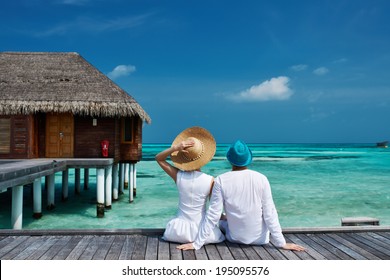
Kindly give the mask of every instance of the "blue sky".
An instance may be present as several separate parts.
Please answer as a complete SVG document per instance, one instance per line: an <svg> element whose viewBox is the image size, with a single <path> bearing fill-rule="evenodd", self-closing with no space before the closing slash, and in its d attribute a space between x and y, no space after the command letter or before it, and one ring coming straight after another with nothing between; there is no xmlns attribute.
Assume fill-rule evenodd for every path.
<svg viewBox="0 0 390 280"><path fill-rule="evenodd" d="M144 126L144 143L168 143L182 130L190 126L202 126L212 131L218 143L229 143L239 138L247 142L268 143L337 142L371 143L390 139L390 18L390 1L382 0L287 1L275 0L230 1L128 0L11 0L3 2L0 11L0 51L34 51L77 52L136 99L152 118L152 124Z"/></svg>

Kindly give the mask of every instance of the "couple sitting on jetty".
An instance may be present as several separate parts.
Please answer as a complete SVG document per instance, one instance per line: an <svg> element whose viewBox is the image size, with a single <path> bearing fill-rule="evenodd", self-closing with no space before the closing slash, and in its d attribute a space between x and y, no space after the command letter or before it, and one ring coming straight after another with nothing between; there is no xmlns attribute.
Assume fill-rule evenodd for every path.
<svg viewBox="0 0 390 280"><path fill-rule="evenodd" d="M200 127L191 127L180 133L173 142L172 146L156 155L156 160L161 167L176 183L179 194L179 205L176 217L168 222L163 236L165 240L184 244L176 247L183 250L199 249L205 244L222 242L226 239L231 242L244 244L259 245L267 244L271 238L276 246L288 250L302 251L304 248L296 244L286 242L282 232L273 200L268 179L260 173L246 168L252 162L252 153L248 146L242 141L235 142L229 149L226 156L233 169L215 178L200 171L201 167L208 163L214 156L216 149L216 143L210 132ZM165 160L170 156L174 166ZM210 197L209 209L206 209L206 203Z"/></svg>

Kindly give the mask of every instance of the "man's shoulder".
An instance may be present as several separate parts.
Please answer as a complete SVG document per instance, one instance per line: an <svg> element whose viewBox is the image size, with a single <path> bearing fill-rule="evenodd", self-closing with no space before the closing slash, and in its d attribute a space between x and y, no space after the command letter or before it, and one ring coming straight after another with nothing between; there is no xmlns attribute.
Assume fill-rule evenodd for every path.
<svg viewBox="0 0 390 280"><path fill-rule="evenodd" d="M256 178L256 180L262 180L260 181L268 180L267 176L259 172L254 170L250 170L250 173L253 178Z"/></svg>
<svg viewBox="0 0 390 280"><path fill-rule="evenodd" d="M222 174L217 177L216 176L216 181L219 177L219 180L222 180L234 178L242 176L250 176L260 178L268 178L264 174L252 169L246 169L242 172L239 172L229 171Z"/></svg>
<svg viewBox="0 0 390 280"><path fill-rule="evenodd" d="M242 176L255 176L266 177L265 175L257 171L250 169L246 169L241 172L230 171L226 172L216 177L216 179L218 179L222 180L228 178Z"/></svg>
<svg viewBox="0 0 390 280"><path fill-rule="evenodd" d="M215 178L216 180L221 179L219 180L232 176L232 171L228 171L219 175Z"/></svg>

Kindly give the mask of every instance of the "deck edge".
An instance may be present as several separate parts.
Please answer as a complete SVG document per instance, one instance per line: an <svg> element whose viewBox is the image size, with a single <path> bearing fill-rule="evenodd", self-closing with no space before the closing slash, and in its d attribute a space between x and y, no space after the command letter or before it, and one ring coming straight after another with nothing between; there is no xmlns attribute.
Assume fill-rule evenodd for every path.
<svg viewBox="0 0 390 280"><path fill-rule="evenodd" d="M146 236L155 235L162 235L164 231L164 228L136 228L134 229L43 229L23 229L19 230L7 229L0 229L0 236L19 236L23 235L32 236L55 235L148 235ZM349 232L371 232L390 231L390 226L344 226L340 227L305 227L285 228L282 230L283 234L293 234L304 233L308 234L313 233L326 233Z"/></svg>

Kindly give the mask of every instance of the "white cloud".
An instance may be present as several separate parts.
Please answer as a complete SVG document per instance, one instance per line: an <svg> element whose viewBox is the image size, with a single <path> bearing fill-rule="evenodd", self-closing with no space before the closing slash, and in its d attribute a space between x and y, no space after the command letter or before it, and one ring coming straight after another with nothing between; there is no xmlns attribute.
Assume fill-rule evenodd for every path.
<svg viewBox="0 0 390 280"><path fill-rule="evenodd" d="M239 93L228 96L229 99L236 101L259 101L282 100L288 100L293 93L289 86L289 78L284 76L279 77L275 78L265 81L258 85L255 85L246 90Z"/></svg>
<svg viewBox="0 0 390 280"><path fill-rule="evenodd" d="M321 76L327 74L329 71L329 69L325 67L320 67L316 69L312 72L315 74L319 76Z"/></svg>
<svg viewBox="0 0 390 280"><path fill-rule="evenodd" d="M109 78L114 80L115 79L120 77L127 76L136 71L136 67L132 65L118 65L110 72L107 75Z"/></svg>
<svg viewBox="0 0 390 280"><path fill-rule="evenodd" d="M292 70L297 72L302 71L306 69L307 69L308 65L302 64L297 64L299 65L294 65L290 67Z"/></svg>

